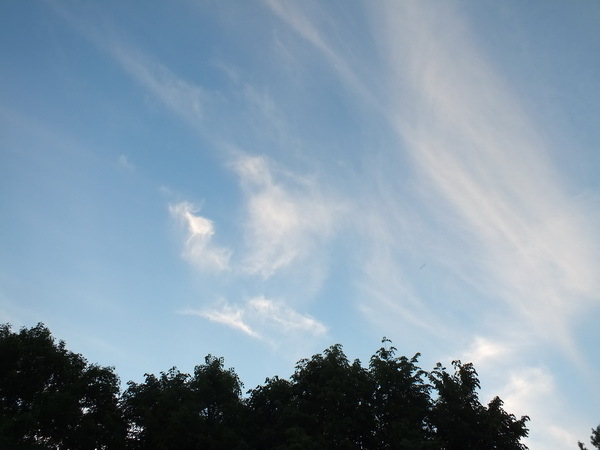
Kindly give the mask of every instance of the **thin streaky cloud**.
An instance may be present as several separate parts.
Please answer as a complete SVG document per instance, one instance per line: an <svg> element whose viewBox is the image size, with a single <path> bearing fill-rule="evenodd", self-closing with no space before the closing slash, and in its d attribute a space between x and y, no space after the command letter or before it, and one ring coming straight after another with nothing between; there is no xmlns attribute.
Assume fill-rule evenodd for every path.
<svg viewBox="0 0 600 450"><path fill-rule="evenodd" d="M250 327L244 320L244 309L234 305L233 306L223 302L221 302L218 308L205 309L201 310L191 310L191 309L180 311L180 314L189 315L196 315L214 322L222 324L238 330L254 338L261 338L261 336Z"/></svg>
<svg viewBox="0 0 600 450"><path fill-rule="evenodd" d="M402 4L386 3L386 20L381 28L393 75L388 78L409 80L410 93L404 85L392 85L389 117L418 169L426 176L430 186L451 208L441 208L458 218L465 230L455 229L453 233L471 233L470 243L484 262L471 276L486 278L488 288L496 292L520 314L524 314L542 337L559 337L566 348L570 347L567 329L569 313L575 309L581 295L593 297L598 290L598 260L593 251L598 246L597 238L590 236L580 214L567 196L564 184L546 153L546 144L535 127L533 118L527 117L516 98L502 82L469 38L456 32L445 35L445 31L466 29L464 25L451 11L444 15L443 30L432 28L440 23L440 12L417 2L407 2ZM420 106L413 110L405 108L407 97Z"/></svg>
<svg viewBox="0 0 600 450"><path fill-rule="evenodd" d="M207 96L202 88L190 81L184 79L159 62L154 60L131 44L122 34L116 32L112 27L100 27L97 21L92 22L76 13L74 9L63 3L53 2L47 2L51 9L67 23L78 33L92 43L96 48L112 57L132 79L160 101L163 105L193 128L198 130L203 122L203 104Z"/></svg>
<svg viewBox="0 0 600 450"><path fill-rule="evenodd" d="M243 332L249 336L276 344L280 339L295 338L299 336L323 336L327 331L325 325L309 315L302 314L287 305L282 301L268 299L264 296L256 296L238 304L231 304L223 300L219 301L214 305L197 310L191 309L184 310L179 313L199 316L211 321L225 325Z"/></svg>
<svg viewBox="0 0 600 450"><path fill-rule="evenodd" d="M288 2L277 0L264 0L264 2L274 13L289 25L304 39L321 52L334 70L347 85L355 92L365 99L371 101L373 100L372 93L360 79L356 74L354 68L346 59L339 50L335 49L333 45L329 43L323 34L311 22L310 18L305 15L293 2Z"/></svg>
<svg viewBox="0 0 600 450"><path fill-rule="evenodd" d="M206 96L201 87L183 79L161 64L152 61L140 53L128 48L122 43L110 45L109 50L111 54L121 65L126 72L137 82L144 87L157 98L172 112L188 123L192 127L197 129L201 127L203 116L203 103Z"/></svg>
<svg viewBox="0 0 600 450"><path fill-rule="evenodd" d="M359 307L374 323L396 323L400 321L412 324L431 335L443 335L449 333L448 326L441 321L422 299L418 291L409 278L407 266L396 256L409 247L402 241L408 237L401 234L402 228L401 219L394 217L393 206L388 211L363 211L358 216L362 221L360 231L366 241L364 253L360 260L362 273L361 279L356 281L356 286L361 293Z"/></svg>
<svg viewBox="0 0 600 450"><path fill-rule="evenodd" d="M306 333L318 336L326 334L327 328L322 323L310 316L299 313L282 302L268 299L263 296L259 296L249 300L248 305L248 309L251 315L257 317L260 321L274 326L286 333Z"/></svg>

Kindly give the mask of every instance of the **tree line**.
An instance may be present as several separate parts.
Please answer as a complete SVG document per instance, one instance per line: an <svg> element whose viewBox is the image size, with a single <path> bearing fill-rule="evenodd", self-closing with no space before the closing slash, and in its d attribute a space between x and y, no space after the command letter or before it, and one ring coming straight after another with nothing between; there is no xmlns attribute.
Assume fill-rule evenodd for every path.
<svg viewBox="0 0 600 450"><path fill-rule="evenodd" d="M399 356L386 338L364 368L358 360L350 362L338 343L309 358L300 360L289 379L268 377L264 384L243 393L243 384L234 370L225 368L223 359L209 355L189 375L174 368L156 375L147 373L143 382L129 381L123 392L114 368L91 364L81 355L68 350L63 341L57 341L43 324L13 332L9 324L0 325L0 449L166 449L461 449L527 449L521 440L528 435L527 416L518 418L504 410L502 400L496 397L486 405L481 404L477 393L480 383L473 364L453 361L451 371L439 364L429 373L418 366L419 353L411 357Z"/></svg>

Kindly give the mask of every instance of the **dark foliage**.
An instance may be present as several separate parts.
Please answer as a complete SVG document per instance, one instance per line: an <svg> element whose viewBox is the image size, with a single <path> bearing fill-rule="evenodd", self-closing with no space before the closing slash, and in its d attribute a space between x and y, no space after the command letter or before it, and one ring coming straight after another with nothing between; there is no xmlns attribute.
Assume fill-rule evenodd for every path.
<svg viewBox="0 0 600 450"><path fill-rule="evenodd" d="M600 449L600 426L599 424L596 428L592 429L592 433L590 437L591 444L597 449ZM583 443L579 442L578 441L578 445L581 450L587 450Z"/></svg>
<svg viewBox="0 0 600 450"><path fill-rule="evenodd" d="M491 449L521 450L527 447L520 442L521 437L527 436L526 423L530 417L524 416L519 419L503 410L501 398L495 397L486 408L479 401L476 390L481 386L472 363L463 364L459 361L453 361L454 374L449 374L439 363L429 375L433 387L438 393L437 399L432 403L431 414L431 423L434 428L441 447L448 450Z"/></svg>
<svg viewBox="0 0 600 450"><path fill-rule="evenodd" d="M241 383L234 371L223 369L223 360L209 355L205 359L205 364L196 367L193 376L181 373L174 367L166 373L161 373L159 377L146 374L144 383L129 382L122 399L122 407L129 424L128 447L134 449L226 449L245 448L243 434L246 408L241 399Z"/></svg>
<svg viewBox="0 0 600 450"><path fill-rule="evenodd" d="M47 449L109 449L120 448L124 442L126 426L118 404L119 381L112 369L89 364L82 356L66 350L64 342L55 342L47 328L40 324L30 329L23 329L18 333L13 333L8 325L0 325L0 448Z"/></svg>
<svg viewBox="0 0 600 450"><path fill-rule="evenodd" d="M83 357L66 350L63 341L56 343L47 328L40 324L13 334L8 324L0 327L0 448L23 449L279 449L526 449L520 440L527 435L527 417L517 418L503 410L502 401L497 396L485 407L478 400L479 379L473 365L454 361L452 374L439 364L429 373L417 366L419 353L410 358L396 356L396 350L385 337L383 345L371 358L367 369L357 360L350 363L339 344L298 363L289 380L274 377L242 396L242 384L233 369L225 369L223 359L208 355L190 376L173 368L158 375L146 374L143 383L129 382L125 391L120 395L117 378L112 369L89 364ZM591 440L596 445L599 433L596 428Z"/></svg>

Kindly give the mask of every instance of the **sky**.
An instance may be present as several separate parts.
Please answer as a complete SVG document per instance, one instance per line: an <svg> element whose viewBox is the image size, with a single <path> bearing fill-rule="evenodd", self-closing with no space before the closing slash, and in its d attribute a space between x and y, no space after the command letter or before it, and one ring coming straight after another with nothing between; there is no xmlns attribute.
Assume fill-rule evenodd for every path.
<svg viewBox="0 0 600 450"><path fill-rule="evenodd" d="M402 356L421 352L420 367L430 371L438 360L450 368L453 359L474 363L482 382L481 402L500 396L508 413L530 416L528 445L533 449L574 449L600 421L600 107L600 1L517 0L281 1L18 1L0 1L0 321L17 328L42 322L72 350L99 364L114 366L123 383L175 367L188 373L209 354L223 357L250 390L273 375L289 378L297 361L339 342L350 359L360 358L364 366L386 336Z"/></svg>

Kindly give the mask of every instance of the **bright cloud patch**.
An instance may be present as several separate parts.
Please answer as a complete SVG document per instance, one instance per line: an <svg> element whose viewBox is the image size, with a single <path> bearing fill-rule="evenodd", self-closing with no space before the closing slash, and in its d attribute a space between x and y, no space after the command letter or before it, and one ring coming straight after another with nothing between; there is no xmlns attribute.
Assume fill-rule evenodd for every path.
<svg viewBox="0 0 600 450"><path fill-rule="evenodd" d="M248 252L244 262L244 269L250 273L268 278L280 269L289 265L292 261L303 258L312 252L318 243L331 233L336 210L331 202L321 196L309 180L303 180L281 172L275 173L272 166L266 158L258 156L250 156L242 155L234 162L233 167L239 176L247 196L247 205L246 240ZM288 184L276 179L276 175L286 180Z"/></svg>
<svg viewBox="0 0 600 450"><path fill-rule="evenodd" d="M465 360L473 362L478 366L486 364L493 364L499 359L505 358L509 356L511 352L511 348L507 344L482 337L476 337L472 346L466 354Z"/></svg>
<svg viewBox="0 0 600 450"><path fill-rule="evenodd" d="M213 223L208 219L195 214L197 212L190 203L184 202L169 206L170 213L187 227L187 238L185 242L184 257L201 269L225 270L229 268L229 261L231 254L230 250L216 246L212 242L214 231Z"/></svg>
<svg viewBox="0 0 600 450"><path fill-rule="evenodd" d="M243 332L253 337L260 338L259 334L252 329L244 320L244 309L237 306L221 302L218 308L207 309L198 311L194 310L187 310L181 311L182 314L193 315L197 315L205 318L211 321L223 324Z"/></svg>
<svg viewBox="0 0 600 450"><path fill-rule="evenodd" d="M263 339L276 343L277 338L302 335L321 336L325 334L327 330L324 325L310 316L301 314L282 302L268 299L263 296L259 296L249 300L245 303L240 305L232 305L222 300L212 307L200 310L186 310L181 312L185 314L198 315L214 322L220 323L241 331L252 337Z"/></svg>
<svg viewBox="0 0 600 450"><path fill-rule="evenodd" d="M510 411L517 415L526 414L532 418L530 426L531 435L535 438L536 448L558 449L569 448L577 442L578 436L569 431L565 427L572 428L582 425L575 420L570 424L570 420L556 421L565 407L563 403L564 398L559 392L554 377L548 369L543 367L529 367L510 373L510 379L501 396L505 403L506 410Z"/></svg>
<svg viewBox="0 0 600 450"><path fill-rule="evenodd" d="M546 370L542 368L527 368L515 373L511 374L509 383L506 389L507 393L504 395L503 399L509 410L518 412L527 410L533 404L551 396L555 396L555 387L552 375Z"/></svg>

